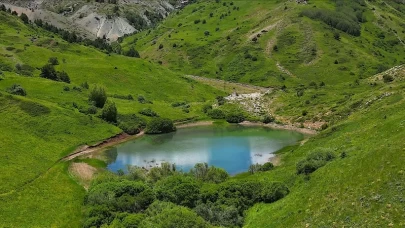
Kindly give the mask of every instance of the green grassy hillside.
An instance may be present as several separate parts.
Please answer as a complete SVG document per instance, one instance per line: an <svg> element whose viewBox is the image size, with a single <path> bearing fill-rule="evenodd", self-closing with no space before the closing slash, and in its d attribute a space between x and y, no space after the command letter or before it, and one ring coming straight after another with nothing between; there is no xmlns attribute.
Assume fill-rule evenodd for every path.
<svg viewBox="0 0 405 228"><path fill-rule="evenodd" d="M248 227L405 227L405 187L404 144L405 66L386 71L390 67L403 64L405 57L404 5L399 1L312 1L306 6L292 1L199 1L172 15L156 28L124 39L123 46L127 49L133 46L140 51L142 59L107 53L85 46L68 43L56 36L32 25L25 24L17 17L0 11L0 161L0 227L79 227L99 222L120 228L123 222L142 224L146 227L165 223L165 216L169 216L172 224L180 220L186 224L200 224L203 228L210 225L199 216L204 209L213 209L236 216L236 224ZM142 172L119 177L107 173L94 183L87 194L92 200L85 201L86 191L68 167L76 161L59 161L80 145L91 144L121 133L120 123L132 124L133 113L147 122L153 119L138 113L148 107L161 116L177 121L188 119L200 120L210 118L200 110L206 104L214 104L216 96L223 96L233 90L232 85L219 81L194 80L183 75L188 74L248 83L268 87L275 87L264 99L269 112L275 116L278 122L295 124L300 127L323 128L319 134L300 144L278 151L282 162L271 171L241 174L220 185L204 184L187 176L185 183L202 190L199 194L194 194L193 202L212 197L221 189L223 198L210 206L208 202L197 211L195 205L154 202L121 191L122 201L117 204L108 197L103 203L98 194L108 194L110 190L139 184L130 182L144 175L145 183L140 184L148 196L158 193L162 196L176 188L168 188L175 177ZM99 118L103 110L94 108L87 98L96 85L105 87L109 101L115 102L118 112L118 124L109 123ZM258 183L262 187L276 181L289 188L275 203L256 203L267 197L251 195L239 203L238 192L233 190L234 183L248 189L245 194L262 194L249 188ZM71 83L54 81L40 77L41 69L52 56L59 60L55 70L67 72ZM113 205L130 209L133 198L144 204L137 215L130 215L121 209L110 214L111 209L96 206ZM9 93L14 84L24 88L25 96L13 95ZM172 196L180 203L189 189L185 187ZM89 159L84 161L100 169L102 162ZM220 107L229 112L236 105L226 104ZM108 217L107 221L94 220L98 215ZM333 23L338 18L342 23Z"/></svg>
<svg viewBox="0 0 405 228"><path fill-rule="evenodd" d="M232 1L228 0L212 1L200 1L171 16L155 29L142 32L124 40L123 46L127 48L134 46L139 50L143 58L161 63L169 68L183 73L273 87L285 85L289 86L311 81L337 84L336 83L351 81L372 75L404 62L405 54L405 33L403 4L390 1L336 1L309 1L309 5L299 4L294 1ZM342 20L342 25L336 25L340 30L328 25L320 19L312 19L308 17L320 11L331 17L324 20ZM355 32L362 34L353 36Z"/></svg>
<svg viewBox="0 0 405 228"><path fill-rule="evenodd" d="M206 118L200 110L203 103L225 93L199 83L145 60L107 54L91 48L68 43L40 29L25 25L19 19L4 12L0 12L0 69L0 114L1 118L0 149L1 174L0 189L0 209L1 219L0 226L44 227L52 225L58 227L68 226L77 227L80 222L80 211L84 190L72 180L67 171L68 164L54 164L61 158L70 153L79 145L93 144L122 132L119 128L98 118L101 111L94 115L86 114L86 110L91 106L88 100L89 93L95 84L105 86L109 100L114 101L117 106L119 116L123 119L127 116L134 114L141 116L138 112L149 107L161 116L176 120L191 118ZM55 67L57 71L65 71L70 76L71 84L49 80L39 77L41 67L45 65L50 57L57 57L60 64ZM26 92L26 97L11 95L7 92L14 83L22 86ZM171 106L176 102L187 102L190 106L188 112ZM141 95L151 102L143 104L136 99ZM90 86L89 90L82 86L85 81ZM133 96L134 100L127 100L128 95ZM52 207L52 214L48 213ZM150 117L144 117L147 121Z"/></svg>

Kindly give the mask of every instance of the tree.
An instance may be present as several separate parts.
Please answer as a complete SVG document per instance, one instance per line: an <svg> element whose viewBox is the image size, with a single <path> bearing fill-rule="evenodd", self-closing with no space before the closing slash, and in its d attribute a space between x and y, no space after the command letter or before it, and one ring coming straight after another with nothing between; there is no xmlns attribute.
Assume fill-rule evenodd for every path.
<svg viewBox="0 0 405 228"><path fill-rule="evenodd" d="M20 18L25 24L28 24L29 23L29 19L27 15L25 13L21 13Z"/></svg>
<svg viewBox="0 0 405 228"><path fill-rule="evenodd" d="M140 55L138 51L133 48L135 47L131 47L127 53L126 52L126 56L138 58L140 58Z"/></svg>
<svg viewBox="0 0 405 228"><path fill-rule="evenodd" d="M91 91L89 95L89 100L93 102L95 106L99 108L103 108L105 103L107 99L107 95L105 90L104 87L98 86L96 85Z"/></svg>
<svg viewBox="0 0 405 228"><path fill-rule="evenodd" d="M40 77L49 79L57 81L58 77L53 65L49 64L46 65L41 68L41 70Z"/></svg>
<svg viewBox="0 0 405 228"><path fill-rule="evenodd" d="M147 126L146 131L147 134L159 134L172 132L176 130L176 128L174 125L172 120L164 118L155 118L151 120Z"/></svg>
<svg viewBox="0 0 405 228"><path fill-rule="evenodd" d="M0 7L1 12L2 11L6 11L7 9L3 3Z"/></svg>
<svg viewBox="0 0 405 228"><path fill-rule="evenodd" d="M107 101L104 106L102 112L102 116L101 114L102 119L103 119L108 122L115 123L117 122L117 109L115 103L110 101Z"/></svg>

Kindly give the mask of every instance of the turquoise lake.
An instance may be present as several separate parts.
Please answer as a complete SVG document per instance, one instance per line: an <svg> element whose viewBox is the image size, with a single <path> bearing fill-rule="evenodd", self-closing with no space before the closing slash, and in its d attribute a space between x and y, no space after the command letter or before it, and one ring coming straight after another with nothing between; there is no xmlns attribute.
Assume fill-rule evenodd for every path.
<svg viewBox="0 0 405 228"><path fill-rule="evenodd" d="M121 169L126 171L129 164L130 165L149 168L157 166L164 162L174 163L179 170L188 171L197 163L201 163L205 162L214 166L223 168L231 175L247 171L250 165L258 163L261 164L268 162L274 155L273 153L287 146L295 144L304 138L302 134L292 131L278 130L262 127L247 127L238 125L226 126L205 126L179 129L173 133L161 135L146 135L142 137L116 146L106 151L105 152L108 158L108 169L115 172Z"/></svg>

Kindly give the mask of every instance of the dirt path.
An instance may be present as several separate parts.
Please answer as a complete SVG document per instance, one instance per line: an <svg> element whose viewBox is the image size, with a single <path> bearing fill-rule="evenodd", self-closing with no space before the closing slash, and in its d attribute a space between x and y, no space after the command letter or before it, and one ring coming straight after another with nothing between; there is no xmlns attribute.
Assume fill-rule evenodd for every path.
<svg viewBox="0 0 405 228"><path fill-rule="evenodd" d="M318 134L318 131L312 129L295 127L296 126L290 125L285 125L273 123L266 124L262 123L258 123L246 121L243 122L239 124L245 126L259 126L266 127L274 129L286 130L295 131L303 134L310 135L314 135Z"/></svg>
<svg viewBox="0 0 405 228"><path fill-rule="evenodd" d="M108 147L133 139L140 137L144 135L144 131L141 131L141 132L135 135L129 135L125 133L122 133L107 139L94 145L88 146L84 146L80 147L74 152L62 158L61 161L68 161L73 159L79 156L91 153L107 147Z"/></svg>
<svg viewBox="0 0 405 228"><path fill-rule="evenodd" d="M218 87L220 86L221 87L225 84L234 88L241 87L251 91L252 92L267 92L272 89L270 88L269 88L257 86L247 84L232 82L222 80L218 79L208 78L199 76L191 75L187 75L185 76L200 82L215 83Z"/></svg>

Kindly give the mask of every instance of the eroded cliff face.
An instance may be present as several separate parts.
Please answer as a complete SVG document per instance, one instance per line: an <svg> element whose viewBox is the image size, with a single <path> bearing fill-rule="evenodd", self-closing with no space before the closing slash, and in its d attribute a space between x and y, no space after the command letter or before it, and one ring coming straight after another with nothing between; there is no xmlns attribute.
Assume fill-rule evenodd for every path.
<svg viewBox="0 0 405 228"><path fill-rule="evenodd" d="M31 21L40 19L57 27L71 31L74 31L85 38L94 39L98 37L104 37L111 41L116 41L119 37L136 32L145 27L128 20L128 14L135 15L141 19L146 26L150 25L155 21L156 15L160 18L164 18L175 8L174 1L164 0L116 0L115 4L107 2L115 2L106 0L102 3L92 1L88 2L85 0L0 0L0 4L4 4L13 11L15 11L19 14L24 13L28 16Z"/></svg>

